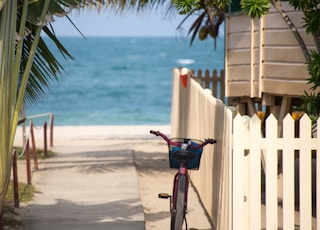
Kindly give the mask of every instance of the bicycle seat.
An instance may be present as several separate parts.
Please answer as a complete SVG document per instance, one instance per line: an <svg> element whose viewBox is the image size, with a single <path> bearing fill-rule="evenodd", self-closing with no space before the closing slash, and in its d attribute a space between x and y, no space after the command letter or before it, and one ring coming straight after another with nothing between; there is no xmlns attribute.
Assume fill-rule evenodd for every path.
<svg viewBox="0 0 320 230"><path fill-rule="evenodd" d="M194 152L187 150L178 150L180 151L176 151L173 153L173 157L180 161L186 161L186 162L191 160L195 158L195 156Z"/></svg>

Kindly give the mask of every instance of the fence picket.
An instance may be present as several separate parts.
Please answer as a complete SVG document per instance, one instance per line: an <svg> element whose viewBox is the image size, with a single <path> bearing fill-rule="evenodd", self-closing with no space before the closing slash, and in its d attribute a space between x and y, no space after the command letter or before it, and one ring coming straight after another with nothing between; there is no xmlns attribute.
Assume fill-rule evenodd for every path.
<svg viewBox="0 0 320 230"><path fill-rule="evenodd" d="M308 116L304 115L300 120L300 168L299 172L300 184L299 186L300 190L300 229L312 229L312 224L311 219L312 221L311 207L312 201L311 196L312 198L311 191L312 186L311 177L312 168L311 165L311 147L310 149L311 143L311 122Z"/></svg>
<svg viewBox="0 0 320 230"><path fill-rule="evenodd" d="M277 161L278 157L277 146L277 127L278 127L276 118L271 114L266 121L266 148L267 146L266 153L266 229L271 230L278 229L278 214L277 185Z"/></svg>
<svg viewBox="0 0 320 230"><path fill-rule="evenodd" d="M286 141L283 141L283 161L282 159L283 167L283 195L282 193L283 201L283 230L290 230L294 229L294 171L294 161L295 157L294 146L294 120L289 113L283 120L283 139Z"/></svg>
<svg viewBox="0 0 320 230"><path fill-rule="evenodd" d="M225 100L225 86L224 88L225 80L225 75L224 70L221 70L218 76L218 71L214 69L211 73L207 68L203 73L203 71L199 69L200 70L196 71L197 74L195 76L195 71L194 70L190 71L192 72L192 78L193 78L200 83L203 88L207 88L211 89L212 93L213 96L223 101Z"/></svg>
<svg viewBox="0 0 320 230"><path fill-rule="evenodd" d="M233 225L232 229L239 229L237 230L245 229L244 222L245 219L244 214L244 186L243 182L244 174L244 156L243 158L244 153L243 138L244 128L242 116L238 114L234 119L233 124L234 129L233 148L234 149L233 154L233 193L232 191L233 199L233 210L232 208L233 216Z"/></svg>
<svg viewBox="0 0 320 230"><path fill-rule="evenodd" d="M250 172L257 172L255 173L250 173L250 200L249 198L250 206L250 229L252 230L257 229L261 230L261 212L257 212L257 210L261 210L261 152L261 121L257 115L254 115L250 120Z"/></svg>

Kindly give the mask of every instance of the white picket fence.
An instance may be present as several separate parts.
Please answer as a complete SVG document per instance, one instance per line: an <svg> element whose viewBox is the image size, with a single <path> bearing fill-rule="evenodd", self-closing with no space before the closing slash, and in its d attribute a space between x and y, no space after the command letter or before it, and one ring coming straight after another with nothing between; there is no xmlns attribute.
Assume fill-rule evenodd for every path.
<svg viewBox="0 0 320 230"><path fill-rule="evenodd" d="M282 135L279 137L277 120L272 115L267 119L262 132L260 119L255 115L251 118L236 115L220 101L216 99L195 81L189 78L187 87L183 88L180 81L179 70L175 68L173 75L171 134L177 137L187 137L201 139L207 137L216 138L219 142L213 147L205 148L200 165L200 170L191 173L191 179L213 224L215 229L223 230L298 229L320 229L320 223L319 218L314 218L315 210L320 210L320 158L316 156L320 145L320 140L311 136L311 120L305 115L300 119L299 134L296 133L298 123L294 121L290 115L286 116L283 122ZM320 128L316 136L320 138Z"/></svg>
<svg viewBox="0 0 320 230"><path fill-rule="evenodd" d="M203 152L199 171L192 171L191 175L191 179L213 224L216 229L230 229L230 210L231 198L230 179L230 153L231 143L228 139L228 135L231 133L232 121L232 112L224 106L223 102L214 98L209 90L203 90L199 83L189 77L186 88L182 87L180 79L180 71L176 68L173 72L173 81L171 125L171 137L187 137L202 140L206 138L213 138L217 139L217 144L213 145L209 145L205 147Z"/></svg>
<svg viewBox="0 0 320 230"><path fill-rule="evenodd" d="M320 229L319 219L312 218L312 210L320 210L319 200L314 197L320 197L319 190L312 189L312 185L319 187L320 183L320 178L319 174L320 168L320 162L319 157L312 158L312 152L320 148L320 142L316 138L312 138L311 131L311 121L306 114L300 119L299 126L299 137L295 137L295 122L289 113L283 121L283 133L282 138L278 137L278 123L275 117L271 115L267 118L265 126L265 137L262 137L261 123L260 119L256 115L249 119L246 119L238 114L233 121L233 153L232 176L233 185L232 192L233 205L232 209L233 217L233 229L309 229ZM279 172L278 168L282 168L282 172ZM260 185L265 184L265 190L264 188ZM319 128L317 136L320 136ZM261 199L263 195L266 199ZM265 168L261 166L265 164ZM265 170L265 174L261 173ZM264 179L265 183L260 179Z"/></svg>

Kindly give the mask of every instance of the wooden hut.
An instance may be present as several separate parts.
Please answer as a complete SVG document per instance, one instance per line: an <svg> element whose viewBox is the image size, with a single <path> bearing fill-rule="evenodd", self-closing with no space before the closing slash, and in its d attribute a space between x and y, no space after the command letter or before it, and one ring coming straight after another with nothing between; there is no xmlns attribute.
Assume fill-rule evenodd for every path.
<svg viewBox="0 0 320 230"><path fill-rule="evenodd" d="M270 106L273 113L277 114L282 113L286 114L294 106L298 104L299 98L304 95L304 91L308 91L311 85L307 83L309 77L305 58L298 42L280 14L271 6L269 13L260 19L252 19L244 13L239 10L239 1L235 1L231 7L231 11L226 17L226 48L225 71L226 97L237 99L247 104L258 102L266 106ZM295 10L290 6L288 2L282 2L282 7L286 12L300 33L308 48L309 49L315 49L314 41L311 35L307 34L303 25L303 13ZM254 108L253 104L246 107L249 108Z"/></svg>

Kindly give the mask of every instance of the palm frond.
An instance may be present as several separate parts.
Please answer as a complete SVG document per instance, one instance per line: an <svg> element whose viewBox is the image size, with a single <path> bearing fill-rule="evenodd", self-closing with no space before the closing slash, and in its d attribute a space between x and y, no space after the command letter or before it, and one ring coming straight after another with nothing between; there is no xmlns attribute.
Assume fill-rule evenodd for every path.
<svg viewBox="0 0 320 230"><path fill-rule="evenodd" d="M198 33L201 26L206 15L206 12L202 12L198 18L193 22L189 30L189 34L192 33L192 35L190 41L190 46L191 46L195 38Z"/></svg>

